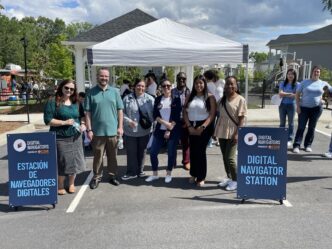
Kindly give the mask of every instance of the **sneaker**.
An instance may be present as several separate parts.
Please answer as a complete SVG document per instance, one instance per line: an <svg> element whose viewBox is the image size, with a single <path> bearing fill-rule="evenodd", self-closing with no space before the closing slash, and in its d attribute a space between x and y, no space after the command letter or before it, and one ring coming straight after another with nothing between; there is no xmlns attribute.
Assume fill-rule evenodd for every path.
<svg viewBox="0 0 332 249"><path fill-rule="evenodd" d="M307 152L312 152L312 151L311 147L306 147L305 150Z"/></svg>
<svg viewBox="0 0 332 249"><path fill-rule="evenodd" d="M115 186L119 186L120 184L120 183L117 179L117 178L113 176L113 177L110 178L109 183Z"/></svg>
<svg viewBox="0 0 332 249"><path fill-rule="evenodd" d="M138 177L135 175L125 175L120 178L124 181L136 178Z"/></svg>
<svg viewBox="0 0 332 249"><path fill-rule="evenodd" d="M138 177L142 178L140 177L145 177L146 176L145 172L140 172L138 175Z"/></svg>
<svg viewBox="0 0 332 249"><path fill-rule="evenodd" d="M292 141L288 141L287 144L288 147L292 147L293 144Z"/></svg>
<svg viewBox="0 0 332 249"><path fill-rule="evenodd" d="M293 153L297 153L296 154L300 153L300 151L298 147L296 147L293 149Z"/></svg>
<svg viewBox="0 0 332 249"><path fill-rule="evenodd" d="M332 152L327 152L323 154L323 156L331 159L332 157Z"/></svg>
<svg viewBox="0 0 332 249"><path fill-rule="evenodd" d="M151 182L159 179L159 177L157 176L151 175L153 176L150 176L144 180L147 182Z"/></svg>
<svg viewBox="0 0 332 249"><path fill-rule="evenodd" d="M236 181L232 181L227 185L226 190L228 191L232 191L237 189L237 182Z"/></svg>
<svg viewBox="0 0 332 249"><path fill-rule="evenodd" d="M228 185L231 181L231 179L227 178L223 179L218 185L218 186L223 188L224 187L228 186Z"/></svg>
<svg viewBox="0 0 332 249"><path fill-rule="evenodd" d="M165 179L165 183L170 183L172 180L172 176L170 175L166 175Z"/></svg>

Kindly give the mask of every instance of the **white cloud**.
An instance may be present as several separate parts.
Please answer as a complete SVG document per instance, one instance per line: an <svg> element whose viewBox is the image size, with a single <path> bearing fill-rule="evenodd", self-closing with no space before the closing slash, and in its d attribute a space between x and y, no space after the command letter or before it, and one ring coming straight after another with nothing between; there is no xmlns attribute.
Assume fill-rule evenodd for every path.
<svg viewBox="0 0 332 249"><path fill-rule="evenodd" d="M301 33L325 26L332 23L332 15L328 12L322 12L323 7L320 1L286 0L170 0L129 0L125 1L119 0L45 0L34 0L29 2L22 0L2 0L1 2L6 8L1 12L10 17L15 17L20 19L26 16L32 16L37 17L41 15L52 19L59 18L63 19L67 23L71 22L86 21L95 24L100 24L110 20L135 9L138 8L155 17L167 17L193 27L200 28L243 43L249 43L249 46L258 50L267 50L266 43L284 33ZM73 3L73 6L63 7L71 4L67 3Z"/></svg>

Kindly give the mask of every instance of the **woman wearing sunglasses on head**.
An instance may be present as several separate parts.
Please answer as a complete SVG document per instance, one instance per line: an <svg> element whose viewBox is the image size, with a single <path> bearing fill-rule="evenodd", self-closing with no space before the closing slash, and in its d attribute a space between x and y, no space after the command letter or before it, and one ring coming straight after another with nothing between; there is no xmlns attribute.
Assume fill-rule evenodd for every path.
<svg viewBox="0 0 332 249"><path fill-rule="evenodd" d="M64 80L59 85L55 94L55 98L49 100L46 104L44 110L44 123L50 126L50 131L54 131L56 135L58 173L58 194L62 195L66 194L64 183L65 177L69 176L69 182L68 193L74 193L75 191L74 183L76 174L85 170L85 161L84 157L81 132L82 132L86 129L85 124L85 120L83 106L78 102L76 83L71 80Z"/></svg>
<svg viewBox="0 0 332 249"><path fill-rule="evenodd" d="M151 147L150 152L150 156L153 173L153 175L148 177L145 181L150 182L159 179L158 174L158 163L159 165L158 156L159 152L162 146L167 142L168 158L167 171L166 173L165 182L168 183L172 181L171 173L176 161L176 146L177 146L181 131L181 124L180 120L182 107L180 98L173 98L171 94L171 88L172 84L169 80L164 80L161 85L163 94L155 99L154 110L154 118L157 122L155 130L153 136L154 136Z"/></svg>

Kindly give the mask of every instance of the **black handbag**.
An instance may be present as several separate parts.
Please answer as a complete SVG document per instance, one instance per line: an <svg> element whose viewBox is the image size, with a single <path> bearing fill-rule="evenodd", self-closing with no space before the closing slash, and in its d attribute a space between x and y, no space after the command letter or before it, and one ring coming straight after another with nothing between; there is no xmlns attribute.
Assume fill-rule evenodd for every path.
<svg viewBox="0 0 332 249"><path fill-rule="evenodd" d="M145 116L140 109L139 104L137 100L136 95L134 95L138 108L139 114L139 122L140 126L144 129L150 129L152 127L152 123L149 118L150 117Z"/></svg>

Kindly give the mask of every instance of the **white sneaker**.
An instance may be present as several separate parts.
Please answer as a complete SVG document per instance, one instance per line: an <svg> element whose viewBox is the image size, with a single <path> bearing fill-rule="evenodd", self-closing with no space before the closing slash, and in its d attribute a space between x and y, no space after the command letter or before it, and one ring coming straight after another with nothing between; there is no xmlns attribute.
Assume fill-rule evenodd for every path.
<svg viewBox="0 0 332 249"><path fill-rule="evenodd" d="M297 153L296 154L300 153L300 151L298 147L296 147L293 149L293 153Z"/></svg>
<svg viewBox="0 0 332 249"><path fill-rule="evenodd" d="M165 179L165 183L170 183L172 180L172 176L170 175L166 175Z"/></svg>
<svg viewBox="0 0 332 249"><path fill-rule="evenodd" d="M151 182L159 179L159 176L155 176L153 175L148 177L144 180L147 182Z"/></svg>
<svg viewBox="0 0 332 249"><path fill-rule="evenodd" d="M327 152L323 154L323 156L331 159L332 157L332 152Z"/></svg>
<svg viewBox="0 0 332 249"><path fill-rule="evenodd" d="M218 186L224 188L222 187L226 187L231 181L231 179L227 178L224 179L220 182L219 182Z"/></svg>
<svg viewBox="0 0 332 249"><path fill-rule="evenodd" d="M311 147L306 147L305 150L307 152L312 152L312 151Z"/></svg>
<svg viewBox="0 0 332 249"><path fill-rule="evenodd" d="M288 141L287 144L288 147L292 147L293 144L292 141Z"/></svg>
<svg viewBox="0 0 332 249"><path fill-rule="evenodd" d="M227 185L226 190L228 191L232 191L237 189L237 182L236 181L232 181Z"/></svg>

